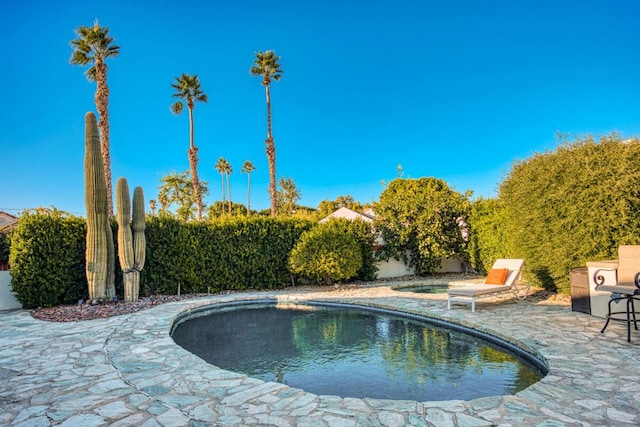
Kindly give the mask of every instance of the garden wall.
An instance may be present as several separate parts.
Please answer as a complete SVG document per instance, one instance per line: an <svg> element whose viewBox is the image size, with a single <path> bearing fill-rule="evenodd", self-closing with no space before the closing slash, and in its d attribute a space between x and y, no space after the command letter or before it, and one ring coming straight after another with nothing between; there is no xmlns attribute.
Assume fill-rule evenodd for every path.
<svg viewBox="0 0 640 427"><path fill-rule="evenodd" d="M12 291L10 286L11 278L9 271L0 271L0 310L20 309L22 306L16 299Z"/></svg>

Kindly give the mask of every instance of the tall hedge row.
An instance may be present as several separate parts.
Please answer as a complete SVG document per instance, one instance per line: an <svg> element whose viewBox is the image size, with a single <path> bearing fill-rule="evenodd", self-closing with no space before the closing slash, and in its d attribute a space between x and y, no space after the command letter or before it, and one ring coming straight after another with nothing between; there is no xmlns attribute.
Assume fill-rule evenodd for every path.
<svg viewBox="0 0 640 427"><path fill-rule="evenodd" d="M500 200L494 199L486 199L480 198L472 202L468 221L470 229L469 238L469 260L474 268L480 273L487 273L497 258L508 258L511 252L508 246L509 242L505 227L504 214L505 210L504 205Z"/></svg>
<svg viewBox="0 0 640 427"><path fill-rule="evenodd" d="M271 289L281 287L290 282L287 260L288 255L303 232L313 226L312 222L296 219L257 217L247 218L223 218L210 223L184 223L171 218L155 217L148 219L146 231L147 239L147 264L141 275L141 286L145 294L163 293L175 294L179 283L182 293L215 292L223 290L258 289Z"/></svg>
<svg viewBox="0 0 640 427"><path fill-rule="evenodd" d="M64 215L57 211L45 214L34 214L26 213L21 216L16 227L11 234L11 243L9 260L12 279L11 284L17 299L26 308L73 303L85 298L87 293L87 283L84 268L86 224L83 218Z"/></svg>
<svg viewBox="0 0 640 427"><path fill-rule="evenodd" d="M9 260L10 240L10 233L0 233L0 264L8 264Z"/></svg>
<svg viewBox="0 0 640 427"><path fill-rule="evenodd" d="M525 258L526 262L525 271L528 280L547 289L567 293L569 289L568 273L572 267L584 266L586 261L616 258L618 244L640 244L640 143L639 139L623 140L619 135L613 134L596 141L592 136L561 144L555 151L536 154L530 158L515 164L499 188L499 199L504 207L504 229L508 241L506 247L511 252L509 256Z"/></svg>

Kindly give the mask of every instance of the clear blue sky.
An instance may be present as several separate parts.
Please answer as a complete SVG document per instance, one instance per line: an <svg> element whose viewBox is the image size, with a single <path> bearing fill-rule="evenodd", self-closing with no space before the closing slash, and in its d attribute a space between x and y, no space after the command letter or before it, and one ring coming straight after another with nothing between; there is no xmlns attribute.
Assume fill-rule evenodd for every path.
<svg viewBox="0 0 640 427"><path fill-rule="evenodd" d="M272 85L273 129L276 147L278 177L292 177L303 195L300 204L316 207L322 199L349 194L362 203L377 200L383 188L380 181L395 179L399 163L408 177L436 176L459 191L472 190L476 196L492 197L513 162L556 146L556 131L581 136L589 133L600 135L616 131L627 137L640 135L640 1L418 1L335 0L315 1L110 1L106 2L25 0L0 4L0 95L0 209L16 214L25 208L52 206L84 216L83 159L83 114L94 110L95 84L86 81L83 68L69 65L74 28L100 20L121 47L120 55L108 62L113 180L125 175L131 187L143 186L147 200L156 197L160 178L167 173L188 170L188 115L172 116L172 81L182 73L197 74L210 101L195 107L195 141L200 150L199 176L209 183L208 205L220 199L220 176L212 167L219 156L228 159L235 170L231 177L233 200L246 202L246 174L239 173L243 162L250 159L258 169L252 174L252 208L267 208L266 113L264 87L248 73L256 51L272 49L282 58L283 79Z"/></svg>

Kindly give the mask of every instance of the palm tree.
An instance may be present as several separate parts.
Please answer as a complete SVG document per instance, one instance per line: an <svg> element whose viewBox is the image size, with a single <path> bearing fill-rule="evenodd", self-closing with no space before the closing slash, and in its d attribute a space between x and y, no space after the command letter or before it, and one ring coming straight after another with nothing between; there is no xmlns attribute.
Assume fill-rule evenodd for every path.
<svg viewBox="0 0 640 427"><path fill-rule="evenodd" d="M301 194L296 185L293 179L289 177L282 177L279 184L281 188L278 194L279 200L281 204L279 207L282 213L289 215L293 214L297 205L298 200L301 198Z"/></svg>
<svg viewBox="0 0 640 427"><path fill-rule="evenodd" d="M241 173L247 173L248 177L248 182L247 203L247 212L249 216L251 214L250 207L250 176L252 171L255 170L255 167L251 161L247 160L243 163L243 165L241 171Z"/></svg>
<svg viewBox="0 0 640 427"><path fill-rule="evenodd" d="M189 112L190 134L190 143L188 151L192 182L196 205L196 217L199 222L202 217L202 197L197 170L198 160L198 149L194 143L194 130L193 111L196 101L207 102L207 95L201 90L199 80L196 74L192 76L183 73L181 77L176 77L176 82L171 85L177 91L172 95L185 101ZM171 105L171 110L174 115L179 115L182 111L184 106L183 101L178 101Z"/></svg>
<svg viewBox="0 0 640 427"><path fill-rule="evenodd" d="M232 214L232 203L230 186L229 177L232 172L233 172L233 168L229 162L226 162L225 167L225 171L227 182L227 190L229 202L229 213Z"/></svg>
<svg viewBox="0 0 640 427"><path fill-rule="evenodd" d="M269 175L270 179L269 190L271 202L271 216L276 215L276 201L277 197L275 164L276 160L275 147L272 134L271 121L271 113L270 86L271 80L279 81L282 75L282 71L278 62L281 58L276 55L274 51L268 50L264 52L257 52L255 61L249 72L254 76L262 76L262 83L265 87L266 92L267 114L267 139L265 140L267 157L269 166Z"/></svg>
<svg viewBox="0 0 640 427"><path fill-rule="evenodd" d="M227 169L227 165L229 165L228 161L222 157L220 157L214 166L215 169L221 174L222 182L222 212L224 215L225 202L226 198L225 197L225 176ZM231 212L231 210L228 211Z"/></svg>
<svg viewBox="0 0 640 427"><path fill-rule="evenodd" d="M85 73L88 80L96 82L96 90L94 100L99 117L98 127L100 131L101 151L104 166L108 197L107 198L109 215L113 217L113 199L110 156L110 137L108 107L109 89L107 82L107 70L106 59L110 57L116 57L121 49L113 44L114 38L108 35L109 28L99 26L97 19L92 27L80 26L74 31L78 37L70 42L74 50L70 60L72 65L90 66Z"/></svg>

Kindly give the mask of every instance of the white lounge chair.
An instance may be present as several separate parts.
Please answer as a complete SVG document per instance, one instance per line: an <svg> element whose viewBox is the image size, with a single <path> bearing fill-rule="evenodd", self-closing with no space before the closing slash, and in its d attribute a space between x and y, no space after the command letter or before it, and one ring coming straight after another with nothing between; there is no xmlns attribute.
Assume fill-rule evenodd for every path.
<svg viewBox="0 0 640 427"><path fill-rule="evenodd" d="M471 303L471 312L475 312L475 307L476 299L496 296L507 293L511 293L520 299L524 299L528 296L530 285L517 284L524 264L524 259L499 259L496 260L483 284L461 286L452 288L448 290L448 308L450 311L452 302L456 302ZM521 294L524 289L524 295Z"/></svg>

